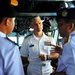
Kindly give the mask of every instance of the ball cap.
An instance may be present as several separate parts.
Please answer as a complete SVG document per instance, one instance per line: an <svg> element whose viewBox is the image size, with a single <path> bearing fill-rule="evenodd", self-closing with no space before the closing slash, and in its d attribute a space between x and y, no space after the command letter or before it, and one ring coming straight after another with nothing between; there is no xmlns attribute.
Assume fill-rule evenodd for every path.
<svg viewBox="0 0 75 75"><path fill-rule="evenodd" d="M59 9L57 12L57 17L58 19L62 18L67 19L75 19L75 8L61 8L63 9Z"/></svg>
<svg viewBox="0 0 75 75"><path fill-rule="evenodd" d="M6 3L2 3L2 5L0 2L0 17L7 17L12 18L17 16L17 12L16 11L10 4Z"/></svg>

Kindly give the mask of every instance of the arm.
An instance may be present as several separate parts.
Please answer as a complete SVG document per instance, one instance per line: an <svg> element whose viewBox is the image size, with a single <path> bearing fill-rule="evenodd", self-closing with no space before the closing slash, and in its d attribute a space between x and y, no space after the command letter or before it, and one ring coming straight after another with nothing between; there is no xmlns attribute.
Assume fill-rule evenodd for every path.
<svg viewBox="0 0 75 75"><path fill-rule="evenodd" d="M54 52L49 55L47 55L47 59L49 60L59 58L59 53Z"/></svg>
<svg viewBox="0 0 75 75"><path fill-rule="evenodd" d="M28 48L28 44L26 39L25 38L20 49L20 52L23 65L24 69L24 70L27 74L27 67L29 63L28 58L28 53L29 55Z"/></svg>
<svg viewBox="0 0 75 75"><path fill-rule="evenodd" d="M29 55L28 51L28 47L27 40L24 39L24 40L20 49L21 57L23 64L29 63L28 62L28 53Z"/></svg>
<svg viewBox="0 0 75 75"><path fill-rule="evenodd" d="M54 46L54 50L52 51L55 51L57 53L62 54L62 47L58 45L54 45L50 43L50 46Z"/></svg>
<svg viewBox="0 0 75 75"><path fill-rule="evenodd" d="M21 56L22 61L23 65L26 64L25 66L27 66L29 62L28 59L28 57L25 57Z"/></svg>
<svg viewBox="0 0 75 75"><path fill-rule="evenodd" d="M41 60L45 61L46 60L50 60L54 59L59 58L59 54L54 52L49 55L41 54L38 56L42 59Z"/></svg>

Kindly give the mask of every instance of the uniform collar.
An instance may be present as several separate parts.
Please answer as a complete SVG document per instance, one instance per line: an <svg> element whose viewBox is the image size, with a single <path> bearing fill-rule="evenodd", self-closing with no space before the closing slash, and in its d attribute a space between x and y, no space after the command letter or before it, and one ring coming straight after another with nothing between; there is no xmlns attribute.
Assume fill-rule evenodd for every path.
<svg viewBox="0 0 75 75"><path fill-rule="evenodd" d="M3 37L7 37L5 36L7 35L2 32L0 32L0 36Z"/></svg>
<svg viewBox="0 0 75 75"><path fill-rule="evenodd" d="M75 35L75 31L74 31L69 34L70 37L74 35ZM64 44L64 42L65 38L69 35L66 36L62 39L62 44Z"/></svg>
<svg viewBox="0 0 75 75"><path fill-rule="evenodd" d="M71 36L75 35L75 31L74 31L70 33Z"/></svg>
<svg viewBox="0 0 75 75"><path fill-rule="evenodd" d="M45 36L44 32L43 35L43 36L39 38L37 37L33 34L33 36L36 40L40 40L41 38Z"/></svg>

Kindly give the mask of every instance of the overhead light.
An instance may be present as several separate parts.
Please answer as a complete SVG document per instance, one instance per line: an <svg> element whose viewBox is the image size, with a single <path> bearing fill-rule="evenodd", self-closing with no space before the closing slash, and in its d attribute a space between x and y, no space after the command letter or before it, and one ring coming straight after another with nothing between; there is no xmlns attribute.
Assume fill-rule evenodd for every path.
<svg viewBox="0 0 75 75"><path fill-rule="evenodd" d="M10 4L14 6L18 6L18 1L16 0L11 0L11 3Z"/></svg>
<svg viewBox="0 0 75 75"><path fill-rule="evenodd" d="M60 8L74 8L75 7L73 3L71 2L63 2L60 4Z"/></svg>
<svg viewBox="0 0 75 75"><path fill-rule="evenodd" d="M68 8L68 3L67 2L63 2L60 4L60 8Z"/></svg>
<svg viewBox="0 0 75 75"><path fill-rule="evenodd" d="M31 16L37 16L35 15L44 16L56 16L57 15L56 12L53 12L49 13L18 13L19 16L24 16L22 15Z"/></svg>
<svg viewBox="0 0 75 75"><path fill-rule="evenodd" d="M68 3L64 2L66 3L64 3L66 8L68 8Z"/></svg>

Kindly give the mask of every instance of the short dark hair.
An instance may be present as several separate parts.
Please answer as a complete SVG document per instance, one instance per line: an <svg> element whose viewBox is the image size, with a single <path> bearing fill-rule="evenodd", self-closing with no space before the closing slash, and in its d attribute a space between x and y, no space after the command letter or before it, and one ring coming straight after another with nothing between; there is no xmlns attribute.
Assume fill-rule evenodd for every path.
<svg viewBox="0 0 75 75"><path fill-rule="evenodd" d="M1 2L0 5L0 24L2 22L5 17L12 18L17 16L17 13L16 10L12 7L13 6L8 3L6 2Z"/></svg>
<svg viewBox="0 0 75 75"><path fill-rule="evenodd" d="M2 22L4 18L0 18L0 24Z"/></svg>
<svg viewBox="0 0 75 75"><path fill-rule="evenodd" d="M13 8L15 7L11 7L13 6L8 3L0 3L0 18L6 17L11 18L18 16L17 15L17 13L15 9Z"/></svg>

